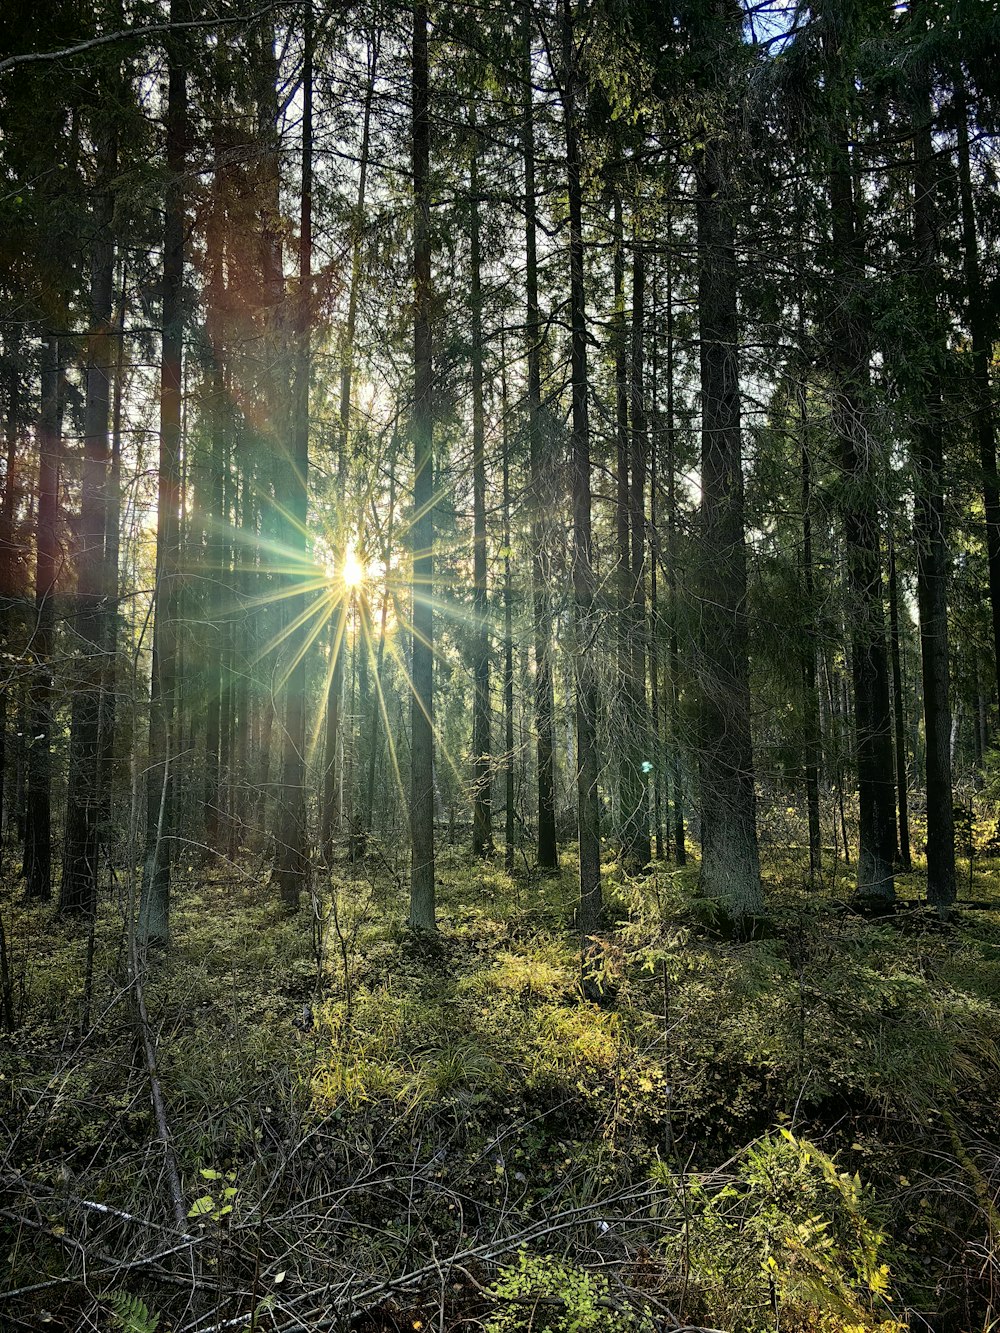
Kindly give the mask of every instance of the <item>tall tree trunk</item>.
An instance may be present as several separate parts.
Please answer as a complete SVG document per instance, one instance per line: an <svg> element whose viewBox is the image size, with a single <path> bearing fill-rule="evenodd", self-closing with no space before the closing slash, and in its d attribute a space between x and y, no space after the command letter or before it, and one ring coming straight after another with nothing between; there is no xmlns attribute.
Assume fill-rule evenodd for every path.
<svg viewBox="0 0 1000 1333"><path fill-rule="evenodd" d="M854 690L860 832L857 871L858 895L884 904L895 899L892 861L895 845L895 814L888 677L883 610L878 511L870 441L865 437L866 399L869 387L869 355L863 321L866 307L863 238L857 212L847 126L839 109L831 129L830 209L832 270L830 275L829 354L834 383L833 423L843 477L842 508L848 583L852 613L850 644ZM849 83L838 44L839 38L834 32L828 39L827 80L834 96Z"/></svg>
<svg viewBox="0 0 1000 1333"><path fill-rule="evenodd" d="M722 144L707 143L697 173L697 218L701 396L702 400L700 613L700 759L702 822L701 886L706 895L717 900L736 921L764 910L759 867L750 712L746 568L738 358L737 279L733 223Z"/></svg>
<svg viewBox="0 0 1000 1333"><path fill-rule="evenodd" d="M104 514L104 573L106 581L104 592L104 613L102 618L103 670L101 692L100 745L101 755L101 803L100 818L105 829L111 831L112 823L117 736L118 624L120 609L119 568L121 533L121 511L122 425L125 389L125 322L127 279L127 267L123 262L120 277L120 305L115 332L114 383L111 416L111 445ZM107 834L109 860L117 849Z"/></svg>
<svg viewBox="0 0 1000 1333"><path fill-rule="evenodd" d="M478 131L473 110L470 127L473 138L470 168L470 270L472 427L473 509L473 612L474 616L472 749L473 753L473 855L481 857L492 854L492 778L490 700L490 640L488 618L485 443L483 313L481 269L479 151Z"/></svg>
<svg viewBox="0 0 1000 1333"><path fill-rule="evenodd" d="M658 569L662 558L659 537L659 441L661 433L659 403L658 317L655 280L652 285L653 294L651 354L651 402L653 406L651 421L649 482L650 492L649 554L650 568L650 591L648 624L651 733L653 772L655 859L660 860L670 855L670 789L668 768L664 760L667 735L661 705L659 646L661 627L661 615L658 591ZM668 821L664 827L664 814Z"/></svg>
<svg viewBox="0 0 1000 1333"><path fill-rule="evenodd" d="M666 568L669 616L669 630L666 695L670 724L669 732L671 785L673 789L674 849L677 866L686 866L686 842L683 781L680 747L680 697L679 606L676 560L676 512L675 359L674 316L672 284L672 221L668 215L667 225L668 259L666 281L667 309L666 331L667 377L666 424L667 446L667 513Z"/></svg>
<svg viewBox="0 0 1000 1333"><path fill-rule="evenodd" d="M336 561L342 568L347 546L345 502L345 488L349 456L354 350L358 305L360 299L363 228L370 150L371 117L380 49L380 34L375 32L369 50L369 74L363 109L359 175L352 230L351 264L347 314L341 350L341 363L337 470L338 524ZM332 858L334 836L342 819L343 781L340 759L343 750L342 725L342 705L344 662L344 646L348 607L346 597L338 607L335 619L331 625L331 647L332 659L326 700L324 777L321 822L321 838L324 860L328 865Z"/></svg>
<svg viewBox="0 0 1000 1333"><path fill-rule="evenodd" d="M802 672L804 721L804 774L806 793L809 851L809 883L814 885L822 869L822 847L820 817L819 776L822 751L819 712L816 609L812 529L812 471L809 440L809 427L805 381L798 386L800 438L800 473L802 516L802 551L803 589L807 619L802 656Z"/></svg>
<svg viewBox="0 0 1000 1333"><path fill-rule="evenodd" d="M956 79L956 111L958 119L958 154L965 295L972 353L976 416L975 425L983 487L989 587L994 646L995 679L1000 692L1000 478L998 474L996 440L996 415L990 372L993 338L981 271L977 227L972 190L967 101L963 76L960 71Z"/></svg>
<svg viewBox="0 0 1000 1333"><path fill-rule="evenodd" d="M4 419L5 451L4 491L0 512L0 651L13 656L10 640L12 613L17 598L16 555L14 545L14 523L17 492L17 461L20 427L19 332L15 332L5 347L10 358ZM2 850L7 811L12 803L8 801L7 760L8 706L13 684L12 673L5 669L0 681L0 854Z"/></svg>
<svg viewBox="0 0 1000 1333"><path fill-rule="evenodd" d="M898 819L898 846L901 869L907 874L912 870L908 810L908 778L906 749L904 733L905 723L900 645L898 577L892 528L890 523L888 539L889 608L890 656L891 660L895 761Z"/></svg>
<svg viewBox="0 0 1000 1333"><path fill-rule="evenodd" d="M637 237L633 244L631 353L630 364L630 460L629 523L630 529L629 678L627 695L634 711L633 732L635 739L633 762L637 801L629 824L628 859L637 870L648 866L651 858L649 827L649 785L646 775L651 771L649 715L646 688L646 544L645 489L649 445L645 395L645 258L641 243Z"/></svg>
<svg viewBox="0 0 1000 1333"><path fill-rule="evenodd" d="M301 151L301 196L299 254L299 287L297 303L292 455L288 490L282 498L288 514L287 532L294 559L305 571L308 547L307 530L308 508L310 348L312 266L312 119L313 103L312 0L306 6L304 25L303 109ZM292 912L298 908L302 891L308 889L309 869L306 829L305 772L306 729L307 658L310 641L305 622L309 612L307 593L300 593L291 599L289 610L298 631L291 639L292 663L285 683L285 722L282 770L282 799L275 876L284 908Z"/></svg>
<svg viewBox="0 0 1000 1333"><path fill-rule="evenodd" d="M390 727L383 688L384 660L387 631L388 606L390 598L389 573L395 518L396 488L396 471L398 448L398 438L394 430L390 446L388 507L386 531L382 557L385 576L382 594L379 635L376 658L375 685L372 699L369 726L368 763L365 798L362 817L362 832L366 838L371 831L373 822L376 765L380 749L381 725L384 729L386 737L390 739Z"/></svg>
<svg viewBox="0 0 1000 1333"><path fill-rule="evenodd" d="M187 73L183 33L173 32L167 38L168 82L166 120L167 180L165 190L157 523L148 763L146 773L146 844L138 928L138 942L166 944L169 939L169 892L174 810L171 738L173 730L176 688L178 541L178 515L182 434L183 283L185 215L184 179L187 132ZM184 23L189 17L189 0L170 0L170 23Z"/></svg>
<svg viewBox="0 0 1000 1333"><path fill-rule="evenodd" d="M414 453L414 515L411 532L412 550L412 613L411 792L410 811L411 857L410 926L416 929L436 929L434 847L433 550L434 534L433 503L434 499L431 235L430 230L430 136L428 18L426 0L418 0L413 9L412 74L412 158L414 205L413 273L414 277L414 395L411 427Z"/></svg>
<svg viewBox="0 0 1000 1333"><path fill-rule="evenodd" d="M533 650L535 668L534 695L537 783L537 864L546 872L559 868L555 816L555 747L553 730L554 700L552 665L552 630L546 566L548 531L545 516L545 471L541 425L541 345L543 336L538 293L537 234L537 204L535 178L535 144L531 44L532 0L523 0L522 91L523 100L522 143L525 167L526 324L527 350L527 403L531 504Z"/></svg>
<svg viewBox="0 0 1000 1333"><path fill-rule="evenodd" d="M94 237L91 256L90 328L87 349L84 449L74 630L80 649L75 663L69 750L65 838L59 910L94 915L97 907L101 797L100 729L102 697L105 604L108 580L105 565L106 514L109 453L111 338L114 267L111 185L118 153L114 130L106 130L98 146L98 184L93 215Z"/></svg>
<svg viewBox="0 0 1000 1333"><path fill-rule="evenodd" d="M29 731L27 751L25 836L24 847L25 898L47 901L51 896L51 745L53 690L51 662L55 635L55 595L59 560L58 537L58 489L61 446L61 377L59 337L49 334L42 342L41 393L37 435L39 455L35 592L35 621L31 638L32 680L29 711Z"/></svg>
<svg viewBox="0 0 1000 1333"><path fill-rule="evenodd" d="M942 372L947 350L945 329L938 307L941 278L938 268L935 237L938 221L937 192L929 90L925 86L917 106L914 139L914 237L922 289L920 338L930 361L918 393L915 451L914 525L917 561L917 595L920 631L926 753L928 902L940 910L955 902L956 885L951 748L952 717L951 713L947 586L949 557L945 532Z"/></svg>
<svg viewBox="0 0 1000 1333"><path fill-rule="evenodd" d="M594 665L594 605L595 591L591 523L591 479L583 222L577 99L578 85L577 52L573 28L572 0L561 0L563 103L570 234L571 420L573 541L572 556L574 599L578 826L580 873L579 929L584 937L595 934L601 926L602 906L600 854L599 759L597 740L597 686Z"/></svg>
<svg viewBox="0 0 1000 1333"><path fill-rule="evenodd" d="M505 822L504 865L508 874L513 874L515 851L515 778L514 755L514 655L513 632L513 593L511 571L510 482L510 467L508 425L507 371L505 341L501 330L501 390L503 430L502 439L502 485L504 573L503 595L504 617L504 663L503 696L505 747Z"/></svg>

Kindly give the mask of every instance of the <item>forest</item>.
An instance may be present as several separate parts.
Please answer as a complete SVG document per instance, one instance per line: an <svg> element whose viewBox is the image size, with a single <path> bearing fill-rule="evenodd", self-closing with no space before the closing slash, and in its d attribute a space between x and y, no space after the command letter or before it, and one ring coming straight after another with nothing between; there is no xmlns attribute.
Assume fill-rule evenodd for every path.
<svg viewBox="0 0 1000 1333"><path fill-rule="evenodd" d="M1000 149L1000 2L973 0L9 0L0 13L0 1329L76 1333L985 1333L1000 1330Z"/></svg>

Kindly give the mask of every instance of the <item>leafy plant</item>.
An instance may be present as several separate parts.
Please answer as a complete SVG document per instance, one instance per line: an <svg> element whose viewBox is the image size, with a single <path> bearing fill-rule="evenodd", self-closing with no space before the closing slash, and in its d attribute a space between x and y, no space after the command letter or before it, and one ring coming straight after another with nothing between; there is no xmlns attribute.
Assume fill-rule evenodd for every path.
<svg viewBox="0 0 1000 1333"><path fill-rule="evenodd" d="M522 1249L515 1263L503 1269L492 1289L492 1295L502 1305L485 1325L486 1333L584 1333L614 1333L633 1326L634 1317L631 1311L619 1308L611 1299L608 1281L553 1257L531 1255Z"/></svg>
<svg viewBox="0 0 1000 1333"><path fill-rule="evenodd" d="M125 1291L110 1292L106 1298L111 1308L111 1314L114 1328L120 1333L157 1333L161 1317L159 1313L152 1312L141 1298Z"/></svg>

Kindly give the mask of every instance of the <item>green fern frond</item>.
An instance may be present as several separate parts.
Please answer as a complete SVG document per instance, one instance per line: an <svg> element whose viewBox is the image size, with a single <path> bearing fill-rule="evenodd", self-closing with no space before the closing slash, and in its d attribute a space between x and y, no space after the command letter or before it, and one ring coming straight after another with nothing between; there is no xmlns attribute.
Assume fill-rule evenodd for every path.
<svg viewBox="0 0 1000 1333"><path fill-rule="evenodd" d="M115 1328L121 1333L156 1333L160 1322L160 1314L152 1312L140 1297L124 1291L108 1293L107 1300L110 1305Z"/></svg>

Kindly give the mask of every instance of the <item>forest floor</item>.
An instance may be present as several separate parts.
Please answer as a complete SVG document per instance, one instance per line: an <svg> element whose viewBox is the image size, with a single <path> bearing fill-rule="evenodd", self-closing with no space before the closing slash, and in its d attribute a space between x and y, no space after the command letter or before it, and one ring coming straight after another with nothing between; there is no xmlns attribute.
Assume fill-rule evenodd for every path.
<svg viewBox="0 0 1000 1333"><path fill-rule="evenodd" d="M975 901L945 923L914 905L877 921L854 913L846 902L805 888L801 851L767 852L769 920L754 940L727 939L696 894L697 865L624 882L608 864L608 932L588 949L601 1000L584 999L571 857L557 878L512 877L446 846L438 856L440 933L430 941L406 931L403 884L383 870L337 866L313 908L282 918L264 876L247 864L217 872L180 867L170 954L152 964L142 990L164 1113L157 1124L119 904L108 904L93 935L20 903L10 882L2 898L15 1026L0 1037L0 1328L218 1333L224 1330L552 1330L562 1333L711 1327L737 1333L894 1333L903 1328L985 1333L1000 1321L1000 861L976 860ZM920 899L920 872L899 882L902 897ZM181 1195L171 1211L171 1154Z"/></svg>

